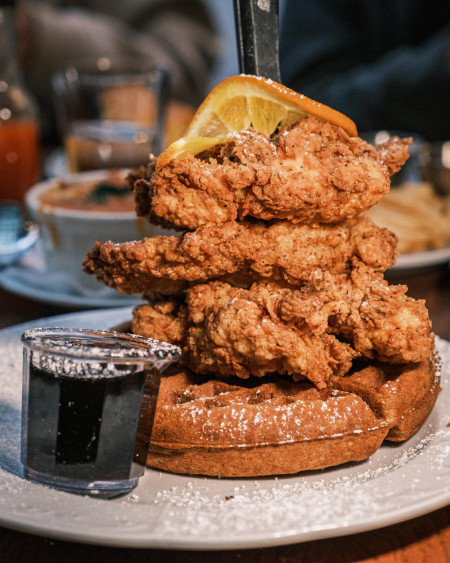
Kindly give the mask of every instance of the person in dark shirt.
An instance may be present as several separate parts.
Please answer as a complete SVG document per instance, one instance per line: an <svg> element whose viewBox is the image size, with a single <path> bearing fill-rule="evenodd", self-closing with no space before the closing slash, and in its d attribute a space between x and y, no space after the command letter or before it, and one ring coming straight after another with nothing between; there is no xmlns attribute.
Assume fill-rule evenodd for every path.
<svg viewBox="0 0 450 563"><path fill-rule="evenodd" d="M280 59L282 79L287 86L346 114L355 121L360 131L385 129L415 132L431 141L450 139L450 2L441 0L286 0L282 4L280 43Z"/></svg>

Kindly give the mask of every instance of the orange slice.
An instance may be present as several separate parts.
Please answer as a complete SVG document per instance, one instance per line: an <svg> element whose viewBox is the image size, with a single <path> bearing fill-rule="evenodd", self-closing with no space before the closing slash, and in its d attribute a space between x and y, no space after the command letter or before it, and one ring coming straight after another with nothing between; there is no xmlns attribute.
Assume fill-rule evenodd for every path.
<svg viewBox="0 0 450 563"><path fill-rule="evenodd" d="M345 115L269 79L248 75L237 75L225 79L212 90L197 110L184 136L170 145L159 157L158 166L162 166L174 158L184 158L233 139L233 133L252 127L271 136L281 124L281 126L300 120L307 116L313 116L321 120L341 127L351 136L357 136L357 129L355 123Z"/></svg>

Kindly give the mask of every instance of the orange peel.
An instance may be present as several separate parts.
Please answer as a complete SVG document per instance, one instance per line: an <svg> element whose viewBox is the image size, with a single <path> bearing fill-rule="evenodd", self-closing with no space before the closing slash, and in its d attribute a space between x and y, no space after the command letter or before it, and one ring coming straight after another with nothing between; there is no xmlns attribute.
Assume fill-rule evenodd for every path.
<svg viewBox="0 0 450 563"><path fill-rule="evenodd" d="M235 133L251 127L270 136L280 127L308 116L313 116L320 120L341 127L349 136L357 136L357 129L355 123L345 115L327 106L294 91L270 79L249 75L236 75L223 80L211 91L196 111L184 136L173 143L159 156L157 167L163 166L175 158L185 158L190 155L195 155L216 145L230 141Z"/></svg>

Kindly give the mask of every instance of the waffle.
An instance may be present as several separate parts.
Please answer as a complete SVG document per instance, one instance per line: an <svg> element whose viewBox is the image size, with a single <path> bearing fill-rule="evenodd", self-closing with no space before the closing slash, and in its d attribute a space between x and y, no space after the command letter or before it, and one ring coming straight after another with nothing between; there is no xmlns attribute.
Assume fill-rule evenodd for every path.
<svg viewBox="0 0 450 563"><path fill-rule="evenodd" d="M407 298L405 286L390 286L381 275L397 258L395 235L375 228L361 234L347 249L342 238L355 221L362 222L361 193L382 195L389 188L389 177L404 164L410 139L393 138L374 149L356 137L350 138L338 127L307 117L304 122L288 124L269 139L253 128L233 136L233 140L187 157L185 142L149 165L129 177L136 196L138 214L165 226L188 228L190 232L179 239L132 243L98 243L85 260L85 271L95 274L106 285L131 293L140 293L151 305L136 308L131 330L146 337L168 340L181 346L183 353L179 366L162 378L147 464L152 467L177 473L229 477L250 477L299 473L366 459L386 440L403 441L419 429L434 405L440 386L433 361L424 359L432 353L434 336L424 302ZM300 244L302 253L293 252ZM376 363L375 359L393 364Z"/></svg>
<svg viewBox="0 0 450 563"><path fill-rule="evenodd" d="M170 472L225 477L250 477L296 473L301 471L318 469L366 459L376 451L385 439L397 441L408 439L419 428L433 407L439 388L439 377L435 371L433 362L426 361L405 366L389 366L382 364L367 367L344 378L337 378L329 389L319 390L309 383L296 383L276 378L265 384L232 384L217 380L204 381L190 372L179 369L163 377L159 396L147 465Z"/></svg>
<svg viewBox="0 0 450 563"><path fill-rule="evenodd" d="M357 394L365 400L379 417L386 421L390 428L386 439L390 441L404 441L414 434L422 425L433 407L440 389L440 378L434 367L438 362L436 358L416 364L394 365L379 364L371 366L361 371L344 378L335 378L334 383L335 388Z"/></svg>

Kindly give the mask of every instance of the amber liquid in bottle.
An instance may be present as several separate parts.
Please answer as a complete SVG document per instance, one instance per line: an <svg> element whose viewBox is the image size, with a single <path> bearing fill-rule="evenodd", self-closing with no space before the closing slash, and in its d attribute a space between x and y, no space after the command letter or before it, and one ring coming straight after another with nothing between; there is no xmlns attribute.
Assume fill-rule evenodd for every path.
<svg viewBox="0 0 450 563"><path fill-rule="evenodd" d="M14 8L13 2L4 1L0 5L0 199L9 199L22 201L27 190L38 181L40 172L38 118L36 109L32 98L23 85L17 63Z"/></svg>
<svg viewBox="0 0 450 563"><path fill-rule="evenodd" d="M0 193L2 199L23 200L24 195L28 188L38 181L40 167L38 149L38 126L35 120L18 120L14 119L7 123L0 122Z"/></svg>

